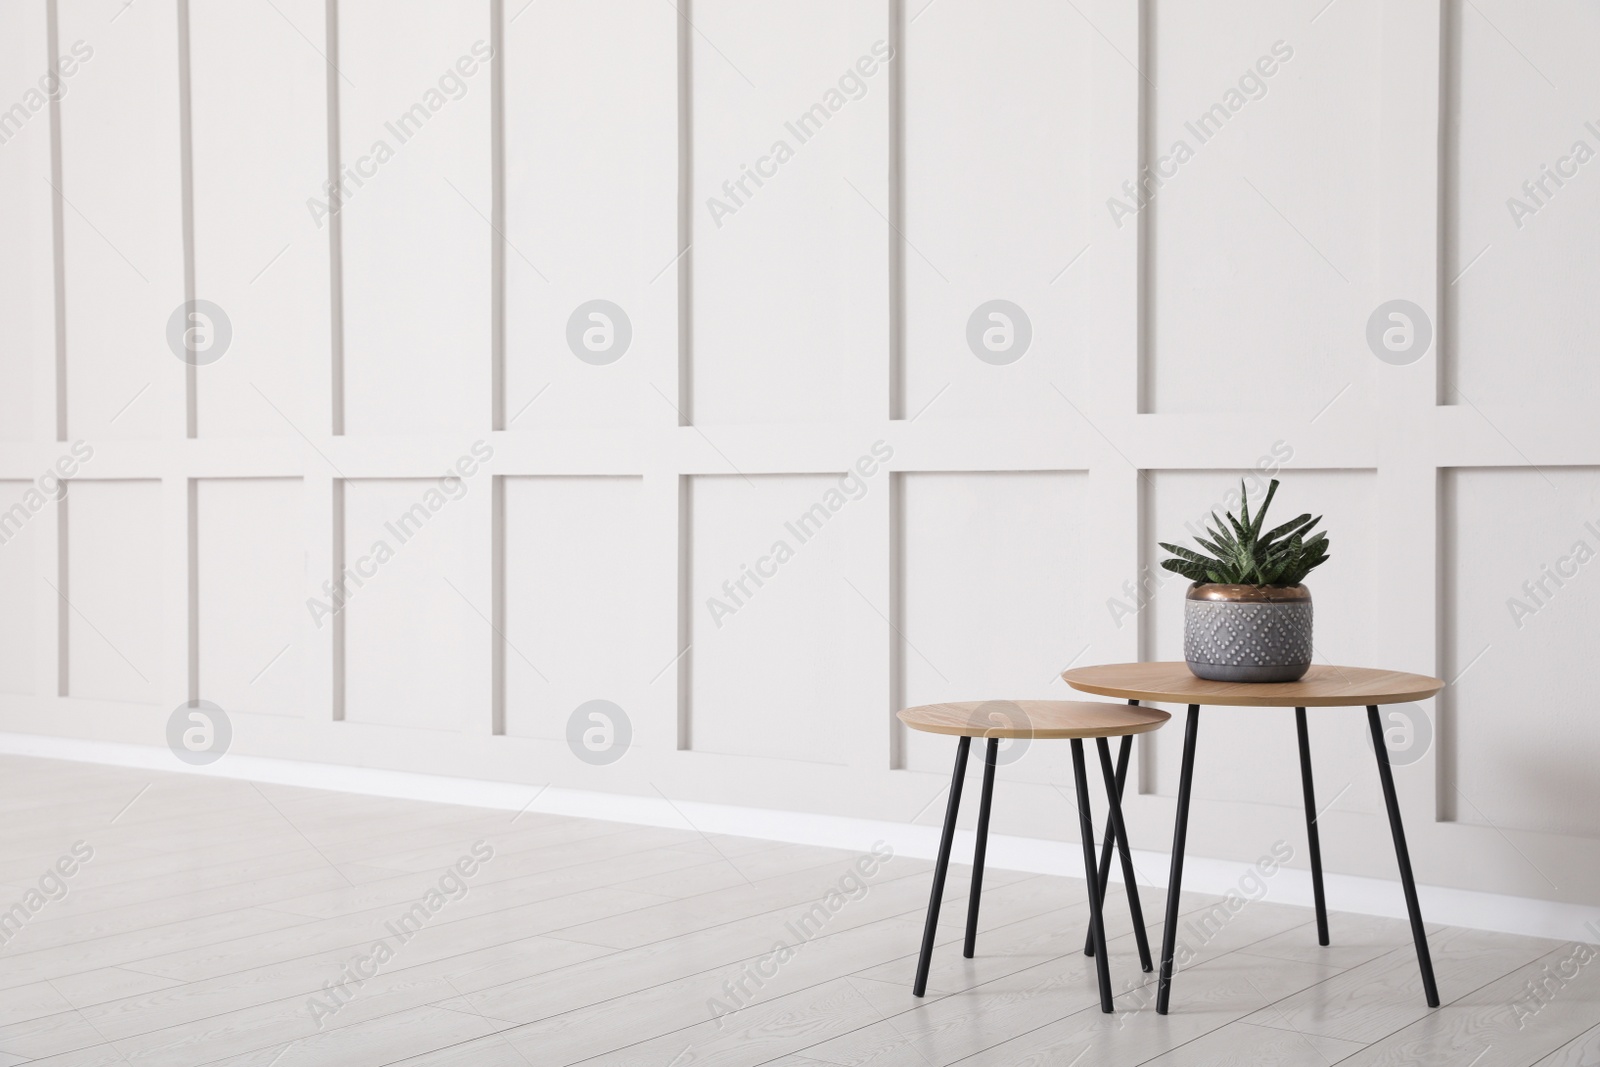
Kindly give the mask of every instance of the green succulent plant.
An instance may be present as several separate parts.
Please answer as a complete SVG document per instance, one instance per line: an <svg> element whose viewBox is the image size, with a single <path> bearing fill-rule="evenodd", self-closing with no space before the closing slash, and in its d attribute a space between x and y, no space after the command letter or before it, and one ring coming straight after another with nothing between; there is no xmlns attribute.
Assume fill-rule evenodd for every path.
<svg viewBox="0 0 1600 1067"><path fill-rule="evenodd" d="M1273 478L1263 503L1252 521L1245 486L1241 479L1241 514L1237 518L1229 511L1226 525L1212 512L1213 526L1207 529L1210 539L1196 537L1195 541L1213 555L1209 556L1165 542L1159 544L1177 558L1162 561L1162 567L1198 583L1211 583L1268 586L1291 586L1300 584L1311 571L1329 559L1327 533L1310 533L1322 517L1304 514L1263 534L1260 528L1280 482Z"/></svg>

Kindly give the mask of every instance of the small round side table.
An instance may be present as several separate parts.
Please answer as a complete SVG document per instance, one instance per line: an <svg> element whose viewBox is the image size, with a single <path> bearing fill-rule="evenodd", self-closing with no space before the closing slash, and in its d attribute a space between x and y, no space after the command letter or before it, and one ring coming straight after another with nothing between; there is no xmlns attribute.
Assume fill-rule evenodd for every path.
<svg viewBox="0 0 1600 1067"><path fill-rule="evenodd" d="M1119 852L1143 970L1153 970L1120 802L1133 734L1155 730L1171 719L1169 714L1157 709L1088 701L1023 700L933 704L903 709L897 715L910 729L958 737L956 755L913 993L924 996L971 741L975 737L988 739L977 828L964 951L967 958L974 956L979 904L999 739L1070 738L1090 912L1090 944L1095 958L1102 1011L1114 1011L1102 911L1113 839ZM1109 819L1101 871L1096 869L1083 740L1095 738L1108 797ZM1113 771L1107 737L1123 737L1118 769Z"/></svg>
<svg viewBox="0 0 1600 1067"><path fill-rule="evenodd" d="M1092 666L1067 670L1061 675L1070 687L1083 692L1126 699L1188 704L1188 713L1180 775L1157 1002L1158 1014L1168 1013L1179 897L1200 705L1295 708L1308 841L1319 944L1326 946L1329 941L1306 714L1306 707L1366 706L1382 791L1384 796L1427 1005L1438 1008L1439 999L1378 706L1429 699L1446 685L1440 679L1397 671L1314 664L1299 681L1282 683L1238 683L1203 680L1193 675L1184 662L1154 662Z"/></svg>

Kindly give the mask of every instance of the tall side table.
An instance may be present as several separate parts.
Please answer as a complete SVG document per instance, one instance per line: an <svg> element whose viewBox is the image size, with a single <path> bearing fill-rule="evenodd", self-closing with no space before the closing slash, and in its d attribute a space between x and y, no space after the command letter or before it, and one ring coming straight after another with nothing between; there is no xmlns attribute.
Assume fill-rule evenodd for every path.
<svg viewBox="0 0 1600 1067"><path fill-rule="evenodd" d="M1158 1013L1168 1013L1179 900L1200 706L1293 707L1295 712L1319 944L1329 941L1306 714L1307 707L1365 706L1427 1004L1437 1008L1439 999L1378 706L1429 699L1446 685L1439 679L1404 672L1314 664L1299 681L1284 683L1240 683L1209 681L1195 677L1182 661L1091 666L1064 671L1061 677L1078 691L1130 700L1188 704L1188 711L1180 777L1157 1000Z"/></svg>

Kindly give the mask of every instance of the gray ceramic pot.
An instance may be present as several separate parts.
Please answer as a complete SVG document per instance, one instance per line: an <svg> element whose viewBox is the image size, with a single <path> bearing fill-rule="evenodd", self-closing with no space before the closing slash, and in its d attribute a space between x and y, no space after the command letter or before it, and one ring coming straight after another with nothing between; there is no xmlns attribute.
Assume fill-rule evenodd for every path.
<svg viewBox="0 0 1600 1067"><path fill-rule="evenodd" d="M1303 676L1311 664L1313 613L1310 591L1302 585L1282 587L1212 584L1194 584L1188 589L1185 607L1185 657L1191 672L1203 679L1236 682L1291 682Z"/></svg>

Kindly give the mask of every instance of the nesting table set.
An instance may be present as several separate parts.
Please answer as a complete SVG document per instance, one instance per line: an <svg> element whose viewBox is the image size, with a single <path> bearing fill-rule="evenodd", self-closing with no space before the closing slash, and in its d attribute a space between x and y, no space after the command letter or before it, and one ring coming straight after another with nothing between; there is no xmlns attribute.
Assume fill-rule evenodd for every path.
<svg viewBox="0 0 1600 1067"><path fill-rule="evenodd" d="M1078 692L1126 700L1127 705L1096 701L1032 701L945 703L904 709L898 716L911 729L957 737L956 756L913 993L924 996L972 738L987 740L963 955L973 957L999 740L1004 739L1070 739L1089 908L1089 928L1085 952L1095 958L1101 1009L1114 1011L1102 907L1113 851L1119 856L1143 971L1152 967L1121 805L1133 735L1156 730L1170 720L1167 712L1141 706L1143 701L1188 705L1168 883L1157 995L1157 1012L1168 1014L1181 882L1201 705L1294 708L1318 938L1323 947L1329 942L1306 708L1365 706L1427 1005L1437 1008L1439 999L1378 706L1429 699L1445 686L1439 679L1396 671L1315 665L1298 682L1248 683L1208 681L1194 676L1183 662L1104 665L1067 670L1061 677ZM1095 739L1107 796L1108 815L1098 866L1095 855L1084 745L1086 739ZM1111 737L1122 738L1115 768L1108 748Z"/></svg>

